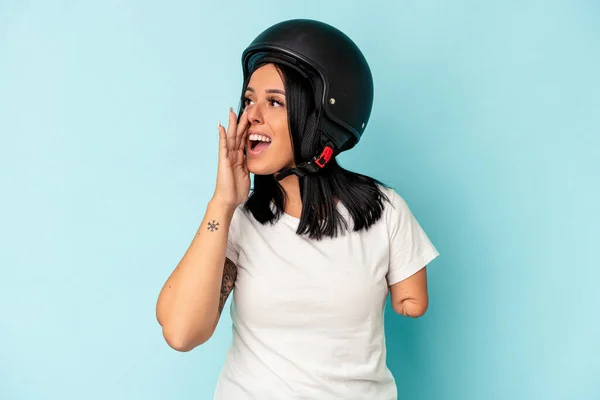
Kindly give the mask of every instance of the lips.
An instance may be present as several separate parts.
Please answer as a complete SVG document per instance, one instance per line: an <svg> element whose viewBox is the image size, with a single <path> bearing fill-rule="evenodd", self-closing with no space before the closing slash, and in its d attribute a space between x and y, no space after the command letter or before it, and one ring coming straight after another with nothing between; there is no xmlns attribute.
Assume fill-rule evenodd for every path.
<svg viewBox="0 0 600 400"><path fill-rule="evenodd" d="M249 149L249 154L253 156L259 155L261 153L267 149L270 145L270 143L265 142L261 142L257 144Z"/></svg>
<svg viewBox="0 0 600 400"><path fill-rule="evenodd" d="M261 132L253 131L248 131L248 144L247 146L248 154L252 156L256 156L260 154L266 150L270 146L271 142L271 137Z"/></svg>

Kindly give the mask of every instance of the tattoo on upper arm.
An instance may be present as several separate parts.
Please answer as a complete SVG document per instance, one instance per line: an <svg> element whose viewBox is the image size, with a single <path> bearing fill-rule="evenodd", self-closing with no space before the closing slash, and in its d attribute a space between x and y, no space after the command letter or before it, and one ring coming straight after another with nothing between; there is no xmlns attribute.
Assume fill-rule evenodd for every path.
<svg viewBox="0 0 600 400"><path fill-rule="evenodd" d="M222 283L220 295L219 308L219 314L221 314L227 299L234 286L235 281L237 276L237 266L228 258L226 258L225 261L222 279Z"/></svg>

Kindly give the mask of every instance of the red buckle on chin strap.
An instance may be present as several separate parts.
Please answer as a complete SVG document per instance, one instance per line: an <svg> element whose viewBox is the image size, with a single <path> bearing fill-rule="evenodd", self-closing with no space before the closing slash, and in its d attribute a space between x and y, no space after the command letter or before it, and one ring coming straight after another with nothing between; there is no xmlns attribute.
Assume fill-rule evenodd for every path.
<svg viewBox="0 0 600 400"><path fill-rule="evenodd" d="M294 168L288 167L274 174L275 179L279 181L292 174L302 177L308 174L313 173L317 173L320 169L324 168L331 159L334 153L333 146L330 142L323 149L320 155L316 156L310 161L308 161L299 165Z"/></svg>
<svg viewBox="0 0 600 400"><path fill-rule="evenodd" d="M333 154L333 150L330 146L326 146L323 150L321 154L314 160L317 165L321 168L324 168L326 164L330 161L331 157Z"/></svg>

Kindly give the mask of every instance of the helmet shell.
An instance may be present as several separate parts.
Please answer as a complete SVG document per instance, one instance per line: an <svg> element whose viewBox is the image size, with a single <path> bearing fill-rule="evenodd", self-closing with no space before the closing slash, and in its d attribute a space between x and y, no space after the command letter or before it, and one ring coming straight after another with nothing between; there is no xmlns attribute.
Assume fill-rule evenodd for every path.
<svg viewBox="0 0 600 400"><path fill-rule="evenodd" d="M368 123L372 109L374 92L372 73L364 56L358 47L348 36L338 29L328 24L319 21L307 19L293 19L278 23L268 28L258 35L244 51L242 57L244 80L253 72L255 63L260 59L265 59L283 63L300 71L311 81L315 95L315 102L317 109L316 129L324 135L322 142L332 142L336 148L336 153L352 148L358 143Z"/></svg>

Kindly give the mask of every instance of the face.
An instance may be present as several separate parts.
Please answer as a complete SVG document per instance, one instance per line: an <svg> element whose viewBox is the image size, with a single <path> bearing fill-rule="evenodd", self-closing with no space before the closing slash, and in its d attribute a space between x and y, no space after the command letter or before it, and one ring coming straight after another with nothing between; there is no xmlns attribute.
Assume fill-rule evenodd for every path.
<svg viewBox="0 0 600 400"><path fill-rule="evenodd" d="M294 159L288 123L284 83L276 67L272 64L268 64L256 70L252 75L245 92L244 111L247 115L248 121L247 163L249 171L257 175L268 175L273 174L285 167L294 165Z"/></svg>

